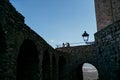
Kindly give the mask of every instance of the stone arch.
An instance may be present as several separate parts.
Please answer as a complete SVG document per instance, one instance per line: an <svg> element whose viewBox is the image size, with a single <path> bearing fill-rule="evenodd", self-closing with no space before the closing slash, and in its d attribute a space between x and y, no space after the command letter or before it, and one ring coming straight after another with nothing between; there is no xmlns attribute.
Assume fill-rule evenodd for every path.
<svg viewBox="0 0 120 80"><path fill-rule="evenodd" d="M98 73L99 75L97 67L90 63L82 63L84 64L80 64L76 69L77 76L77 80L86 80L86 79L84 79L85 74L83 70L85 65L87 64L92 65L89 67L94 67L97 72L96 71L97 75L97 79L94 80L97 80L98 78ZM87 80L90 80L88 78ZM88 71L90 70L89 68Z"/></svg>
<svg viewBox="0 0 120 80"><path fill-rule="evenodd" d="M65 72L66 68L66 61L64 56L60 56L59 59L59 80L65 80L66 70Z"/></svg>
<svg viewBox="0 0 120 80"><path fill-rule="evenodd" d="M39 64L38 66L39 62L38 51L36 46L34 42L31 40L26 39L26 41L25 39L20 48L20 50L18 55L17 64L17 80L39 80L40 79L39 74Z"/></svg>
<svg viewBox="0 0 120 80"><path fill-rule="evenodd" d="M76 76L77 78L75 79L79 80L83 80L83 75L82 68L82 64L80 64L76 69Z"/></svg>
<svg viewBox="0 0 120 80"><path fill-rule="evenodd" d="M53 54L52 59L52 70L53 80L56 80L56 78L57 66L56 61L55 54Z"/></svg>
<svg viewBox="0 0 120 80"><path fill-rule="evenodd" d="M97 68L93 65L89 63L84 63L82 67L83 76L83 80L89 80L89 76L90 77L94 80L98 80L98 72ZM88 74L90 75L87 75ZM93 75L94 75L94 76L93 77ZM85 78L85 76L86 76L86 77Z"/></svg>
<svg viewBox="0 0 120 80"><path fill-rule="evenodd" d="M51 80L50 73L50 56L47 50L44 52L42 64L42 68L43 80Z"/></svg>

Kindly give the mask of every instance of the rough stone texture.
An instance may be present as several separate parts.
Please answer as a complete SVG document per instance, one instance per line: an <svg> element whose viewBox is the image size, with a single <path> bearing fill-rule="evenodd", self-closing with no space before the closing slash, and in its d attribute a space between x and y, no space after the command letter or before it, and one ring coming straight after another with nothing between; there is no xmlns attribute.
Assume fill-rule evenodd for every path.
<svg viewBox="0 0 120 80"><path fill-rule="evenodd" d="M104 28L116 21L119 20L120 20L120 0L94 0L95 2L96 17L97 23L97 30L99 31Z"/></svg>
<svg viewBox="0 0 120 80"><path fill-rule="evenodd" d="M45 80L45 79L49 80L53 80L54 77L56 79L54 80L58 80L58 75L59 57L63 55L63 57L65 57L66 62L67 64L67 59L65 56L68 56L67 52L64 56L62 53L55 50L48 44L38 35L25 24L24 23L24 18L21 14L17 12L13 6L7 1L5 1L1 0L0 5L0 44L0 80ZM56 64L54 64L54 69L56 66L56 71L57 72L53 71L52 65L53 67L52 63L55 63L56 61ZM37 73L33 75L32 75L35 71ZM53 55L55 55L54 60L53 57ZM54 76L53 78L53 74L54 72ZM44 66L42 65L45 64ZM43 76L46 75L48 76ZM53 59L54 61L52 61ZM35 52L37 53L34 53ZM48 57L45 57L46 56ZM26 78L23 78L24 77ZM29 79L30 78L32 79Z"/></svg>
<svg viewBox="0 0 120 80"><path fill-rule="evenodd" d="M98 62L100 73L99 72L100 80L120 80L119 76L120 74L120 21L116 21L118 22L115 22L112 24L108 26L104 29L100 31L95 34L96 42L96 49L97 53L96 53L98 57Z"/></svg>
<svg viewBox="0 0 120 80"><path fill-rule="evenodd" d="M105 27L103 30L97 32L95 35L96 40L94 45L79 46L73 47L67 47L54 49L42 38L32 30L25 24L24 23L24 18L21 14L16 11L14 7L10 4L8 0L0 0L0 52L0 80L81 80L83 79L82 68L82 67L84 63L88 63L92 64L97 68L99 75L99 80L120 80L119 78L120 72L120 20L117 21L110 25ZM119 20L119 18L119 16L116 10L115 11L116 15ZM114 6L119 4L119 3L114 5ZM115 7L115 9L118 9L118 8Z"/></svg>
<svg viewBox="0 0 120 80"><path fill-rule="evenodd" d="M68 66L67 68L68 72L67 70L68 74L66 75L69 75L69 80L82 80L83 79L82 68L84 63L89 63L96 67L98 69L97 57L96 56L95 46L93 45L85 45L83 46L66 47L58 48L56 49L63 52L68 52L66 53L70 54L69 61L67 65Z"/></svg>

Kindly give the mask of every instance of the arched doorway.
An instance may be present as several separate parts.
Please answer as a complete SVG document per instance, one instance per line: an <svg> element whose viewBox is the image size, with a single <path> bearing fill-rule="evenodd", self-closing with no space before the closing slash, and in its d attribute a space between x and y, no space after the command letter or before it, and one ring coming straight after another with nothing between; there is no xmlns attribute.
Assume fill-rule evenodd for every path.
<svg viewBox="0 0 120 80"><path fill-rule="evenodd" d="M75 79L79 80L83 80L83 74L82 69L82 65L80 64L76 69L76 76L77 78Z"/></svg>
<svg viewBox="0 0 120 80"><path fill-rule="evenodd" d="M59 80L66 80L65 78L66 70L65 72L66 68L66 61L64 57L65 56L60 56L59 59Z"/></svg>
<svg viewBox="0 0 120 80"><path fill-rule="evenodd" d="M47 49L44 53L43 57L42 66L43 79L44 80L51 80L50 73L50 57L48 52Z"/></svg>
<svg viewBox="0 0 120 80"><path fill-rule="evenodd" d="M96 68L95 69L95 65L94 67L93 65L88 63L84 63L82 67L83 76L83 80L98 80L98 72Z"/></svg>
<svg viewBox="0 0 120 80"><path fill-rule="evenodd" d="M23 44L21 45L19 55L18 53L17 68L17 80L39 80L40 79L39 74L39 65L38 67L39 61L37 48L33 41L29 40L24 40Z"/></svg>
<svg viewBox="0 0 120 80"><path fill-rule="evenodd" d="M55 54L53 54L52 59L52 70L53 80L56 80L56 71L57 67L56 69L57 65L56 67L56 61Z"/></svg>

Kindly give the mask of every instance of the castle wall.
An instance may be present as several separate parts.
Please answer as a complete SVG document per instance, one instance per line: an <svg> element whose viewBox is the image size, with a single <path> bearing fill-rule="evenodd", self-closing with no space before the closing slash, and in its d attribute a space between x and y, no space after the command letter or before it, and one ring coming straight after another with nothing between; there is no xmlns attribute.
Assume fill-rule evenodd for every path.
<svg viewBox="0 0 120 80"><path fill-rule="evenodd" d="M66 47L57 48L56 50L63 52L65 52L69 54L70 54L69 59L69 61L67 65L68 66L67 69L67 73L68 71L67 75L70 77L67 79L72 80L83 80L83 75L82 68L84 63L89 63L93 65L97 68L98 72L99 72L98 68L98 64L97 61L98 63L97 59L98 60L96 56L95 46L93 45L82 45L78 46L74 46Z"/></svg>
<svg viewBox="0 0 120 80"><path fill-rule="evenodd" d="M64 54L55 50L41 37L36 33L28 26L24 23L24 16L23 16L18 12L16 10L11 4L8 0L0 0L0 39L0 80L39 80L45 80L43 79L52 80L58 80L59 78L59 57L61 56L65 57L66 63L67 65L67 60L69 55L67 54L68 53ZM55 55L54 58L53 60L53 55ZM53 69L53 65L55 69ZM24 74L27 73L27 75Z"/></svg>
<svg viewBox="0 0 120 80"><path fill-rule="evenodd" d="M94 0L95 2L95 9L96 13L97 27L98 32L99 31L104 28L116 21L119 20L120 20L120 0Z"/></svg>
<svg viewBox="0 0 120 80"><path fill-rule="evenodd" d="M35 71L37 69L37 73L35 73L37 77L31 77L32 72L28 75L27 76L23 75L28 78L26 79L25 79L24 76L22 80L29 80L29 75L32 79L32 80L36 79L37 80L58 80L62 79L67 80L79 80L83 78L77 78L79 77L75 75L79 75L77 72L82 73L81 68L84 62L85 63L90 63L94 65L98 70L99 74L99 80L120 80L119 76L120 74L120 20L119 22L120 16L119 12L120 6L120 1L118 0L96 0L96 11L98 27L98 31L95 35L95 40L96 40L94 45L79 46L73 47L67 47L59 49L59 51L55 50L42 38L31 29L24 23L24 18L21 14L16 11L14 7L10 4L8 0L0 0L0 52L0 80L19 80L16 74L18 74L17 69L19 64L19 68L18 72L22 70L20 66L23 66L29 68L28 71ZM29 60L33 59L33 61L34 61L34 58L37 58L35 66L31 65L35 62L32 62L29 66L24 66L24 60L22 62L22 59L24 59L29 62ZM25 58L21 57L24 54ZM30 45L26 42L29 41ZM32 53L32 49L30 48L33 48L33 54ZM82 77L82 74L79 76ZM35 50L36 53L34 53ZM18 76L21 77L21 75ZM24 74L24 69L23 72ZM64 73L63 75L61 74Z"/></svg>
<svg viewBox="0 0 120 80"><path fill-rule="evenodd" d="M103 29L103 30L100 31L95 34L96 47L96 51L98 52L96 52L98 59L98 64L100 72L99 77L100 75L100 80L119 80L120 78L119 79L120 71L120 21L117 21Z"/></svg>

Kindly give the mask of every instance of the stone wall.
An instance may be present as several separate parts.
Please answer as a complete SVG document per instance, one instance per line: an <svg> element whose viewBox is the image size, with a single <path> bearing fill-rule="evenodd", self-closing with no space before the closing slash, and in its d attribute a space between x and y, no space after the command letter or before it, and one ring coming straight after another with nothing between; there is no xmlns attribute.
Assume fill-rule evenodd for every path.
<svg viewBox="0 0 120 80"><path fill-rule="evenodd" d="M73 47L67 47L54 49L41 37L31 29L24 23L24 17L18 12L16 10L9 2L8 0L0 0L0 52L0 80L52 80L82 80L83 75L82 74L82 67L84 63L89 63L94 65L98 70L100 80L119 80L120 70L120 21L117 21L110 25L106 27L102 30L97 32L95 35L96 40L94 45L79 46ZM118 17L119 20L119 13L118 15L119 11L120 10L114 10L116 17L116 21ZM119 5L119 4L120 3L116 4L114 5ZM118 9L120 7L119 6L116 8Z"/></svg>
<svg viewBox="0 0 120 80"><path fill-rule="evenodd" d="M101 70L100 73L100 80L119 80L120 78L119 79L120 71L120 21L117 21L112 24L108 26L102 30L98 32L95 34L96 46L97 53L98 59L99 69Z"/></svg>
<svg viewBox="0 0 120 80"><path fill-rule="evenodd" d="M70 56L70 62L74 62L78 61L79 63L83 63L87 62L92 64L96 66L96 61L97 61L96 57L96 53L94 45L85 45L81 46L83 45L79 46L67 47L65 47L57 48L56 50L64 52L68 52L66 53L70 54L71 58Z"/></svg>
<svg viewBox="0 0 120 80"><path fill-rule="evenodd" d="M80 46L66 47L57 48L56 50L63 52L65 52L71 55L67 58L69 58L68 61L69 59L67 66L67 75L69 76L68 80L83 80L83 75L82 68L84 63L88 63L91 64L97 68L97 69L99 73L97 59L96 55L95 46L93 45L85 45L81 46L83 45Z"/></svg>
<svg viewBox="0 0 120 80"><path fill-rule="evenodd" d="M37 34L24 23L24 17L18 12L16 10L11 4L8 0L0 0L0 39L0 80L39 80L46 80L44 79L51 80L58 80L59 78L59 57L63 56L65 59L67 65L68 58L66 58L70 55L55 50L41 37ZM53 65L54 67L56 69L53 69Z"/></svg>
<svg viewBox="0 0 120 80"><path fill-rule="evenodd" d="M119 15L120 11L120 0L94 0L95 2L96 17L97 23L97 30L99 31L109 25L118 20L120 20L120 13Z"/></svg>

